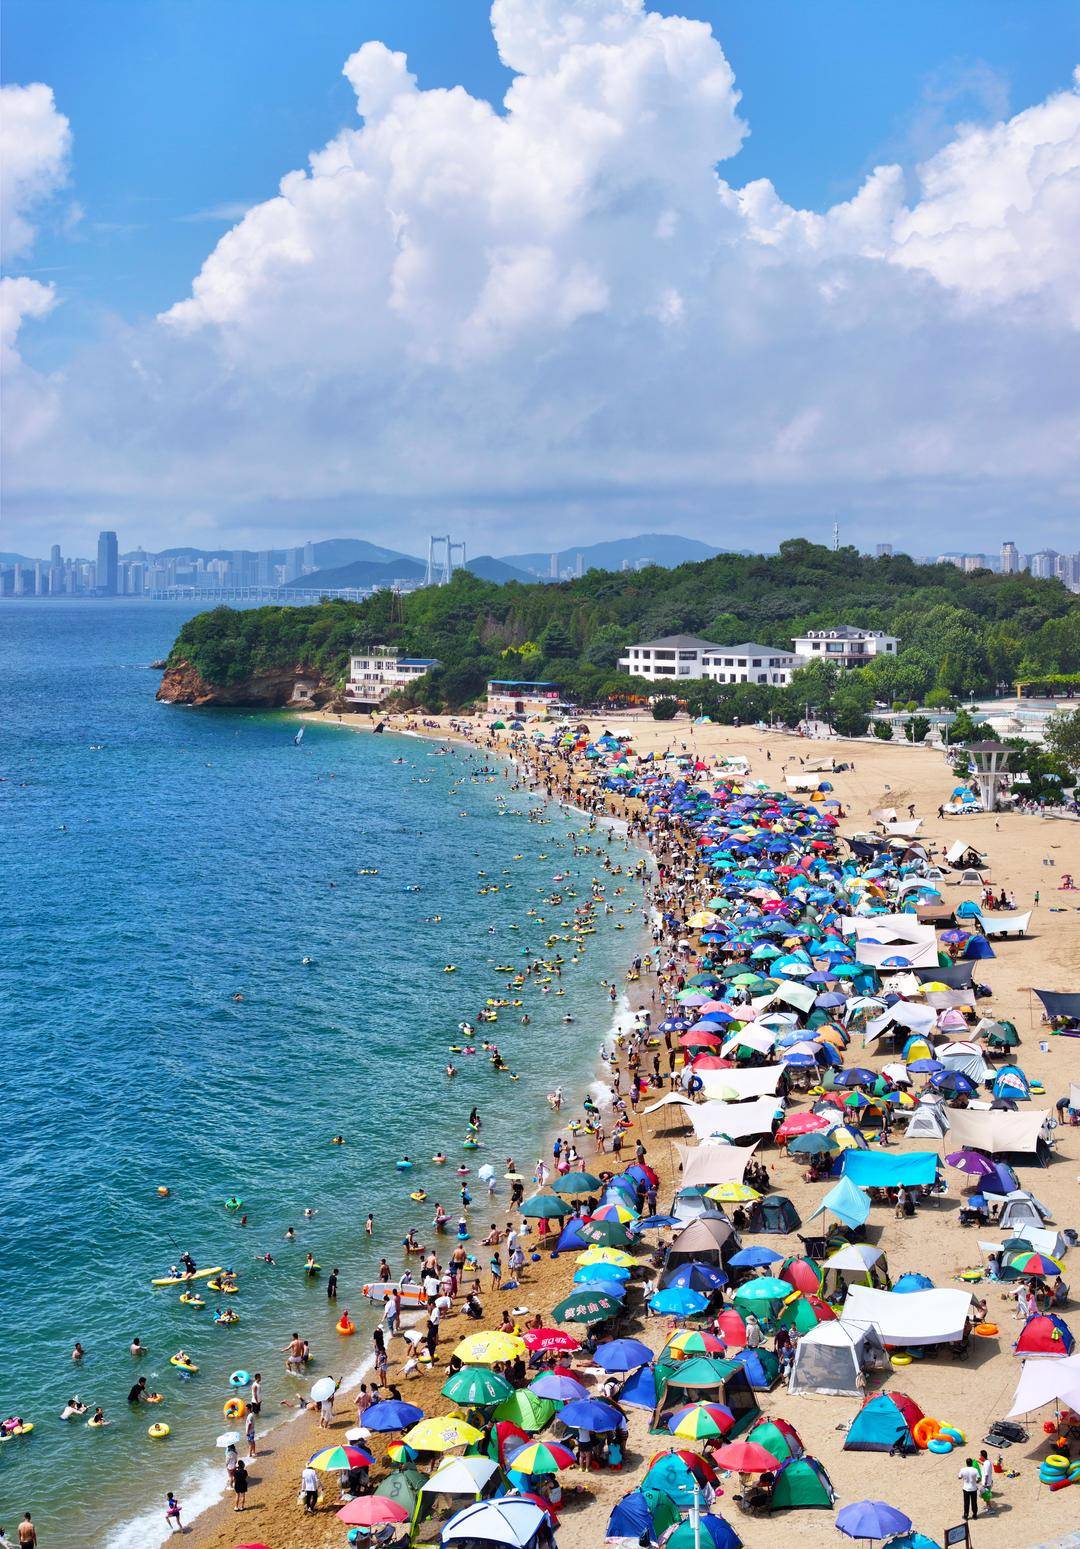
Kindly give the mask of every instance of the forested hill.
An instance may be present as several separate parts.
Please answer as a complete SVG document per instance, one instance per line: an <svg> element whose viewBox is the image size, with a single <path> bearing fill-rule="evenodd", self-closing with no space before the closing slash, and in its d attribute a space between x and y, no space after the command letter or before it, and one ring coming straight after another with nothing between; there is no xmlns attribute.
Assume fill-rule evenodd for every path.
<svg viewBox="0 0 1080 1549"><path fill-rule="evenodd" d="M414 697L432 707L459 708L480 693L488 676L554 679L579 703L634 686L615 666L626 644L678 632L693 633L723 645L751 639L788 648L795 633L847 623L885 630L900 637L900 653L845 676L841 697L866 709L873 700L934 702L992 690L1021 677L1080 671L1080 601L1056 581L958 570L947 563L921 567L905 556L873 558L791 539L774 556L719 555L672 569L650 568L634 573L594 571L561 584L493 584L461 571L448 586L423 589L401 597L384 590L361 604L336 600L309 607L267 607L246 611L215 609L185 623L170 655L170 666L188 665L214 688L234 688L252 677L302 664L332 683L344 678L351 648L386 643L442 662ZM761 694L754 685L710 686L704 703L745 716L783 709L783 690ZM793 699L816 687L822 699L836 689L827 675L798 685ZM806 672L826 673L817 662Z"/></svg>

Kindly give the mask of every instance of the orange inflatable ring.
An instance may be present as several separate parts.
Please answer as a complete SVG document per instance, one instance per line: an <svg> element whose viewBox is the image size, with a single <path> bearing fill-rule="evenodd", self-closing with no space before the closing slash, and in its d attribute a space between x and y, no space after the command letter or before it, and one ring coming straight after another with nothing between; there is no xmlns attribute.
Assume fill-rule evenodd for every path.
<svg viewBox="0 0 1080 1549"><path fill-rule="evenodd" d="M992 1337L997 1335L999 1331L998 1325L990 1322L975 1324L973 1332L980 1337Z"/></svg>
<svg viewBox="0 0 1080 1549"><path fill-rule="evenodd" d="M231 1398L223 1405L223 1412L225 1420L237 1420L243 1418L246 1413L246 1404L240 1398Z"/></svg>
<svg viewBox="0 0 1080 1549"><path fill-rule="evenodd" d="M913 1426L912 1433L913 1439L920 1450L926 1450L930 1440L937 1437L941 1429L940 1423L936 1419L929 1417L924 1417Z"/></svg>
<svg viewBox="0 0 1080 1549"><path fill-rule="evenodd" d="M337 1332L342 1335L351 1335L355 1334L355 1325L347 1316L343 1316L335 1325Z"/></svg>

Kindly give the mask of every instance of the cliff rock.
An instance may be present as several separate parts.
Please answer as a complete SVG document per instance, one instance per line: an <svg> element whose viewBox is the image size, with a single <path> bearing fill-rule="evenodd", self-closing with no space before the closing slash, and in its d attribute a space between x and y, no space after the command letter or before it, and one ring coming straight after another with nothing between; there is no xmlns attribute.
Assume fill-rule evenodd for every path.
<svg viewBox="0 0 1080 1549"><path fill-rule="evenodd" d="M335 686L325 681L317 671L305 668L302 664L287 670L283 669L256 675L234 684L219 686L208 683L190 663L181 661L166 668L155 698L163 702L196 706L252 706L275 708L301 703L322 705L334 698ZM303 683L309 690L302 696L297 694L297 685Z"/></svg>

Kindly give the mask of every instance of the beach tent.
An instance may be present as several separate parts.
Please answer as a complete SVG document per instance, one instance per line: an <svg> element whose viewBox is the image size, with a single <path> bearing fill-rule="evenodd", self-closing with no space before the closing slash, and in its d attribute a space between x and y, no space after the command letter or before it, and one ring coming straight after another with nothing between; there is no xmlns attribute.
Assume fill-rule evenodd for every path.
<svg viewBox="0 0 1080 1549"><path fill-rule="evenodd" d="M534 1501L523 1496L508 1495L495 1500L474 1503L456 1514L442 1529L439 1539L441 1545L459 1545L466 1549L501 1549L505 1546L520 1549L554 1549L555 1541L549 1513Z"/></svg>
<svg viewBox="0 0 1080 1549"><path fill-rule="evenodd" d="M847 1326L839 1319L820 1323L802 1336L796 1348L788 1385L791 1393L855 1394L860 1390L859 1379L861 1373L887 1362L881 1339L873 1326Z"/></svg>
<svg viewBox="0 0 1080 1549"><path fill-rule="evenodd" d="M752 1389L756 1391L768 1391L778 1383L780 1373L778 1357L771 1351L762 1346L755 1350L747 1348L731 1354L730 1359L742 1367Z"/></svg>
<svg viewBox="0 0 1080 1549"><path fill-rule="evenodd" d="M883 1342L890 1346L931 1345L960 1342L971 1307L971 1292L955 1289L932 1289L905 1294L853 1285L848 1291L842 1311L842 1323L851 1328L875 1328Z"/></svg>
<svg viewBox="0 0 1080 1549"><path fill-rule="evenodd" d="M970 886L981 887L983 884L983 879L978 870L969 868L962 871L960 877L956 880L958 886Z"/></svg>
<svg viewBox="0 0 1080 1549"><path fill-rule="evenodd" d="M880 1393L868 1399L850 1424L844 1443L844 1450L852 1450L911 1453L918 1450L911 1431L923 1416L923 1412L915 1402L901 1393Z"/></svg>
<svg viewBox="0 0 1080 1549"><path fill-rule="evenodd" d="M867 1194L843 1175L834 1188L830 1190L809 1218L810 1222L823 1213L833 1214L845 1225L852 1229L862 1226L868 1218L870 1210L870 1202Z"/></svg>
<svg viewBox="0 0 1080 1549"><path fill-rule="evenodd" d="M995 1224L997 1230L1017 1236L1028 1236L1028 1228L1040 1228L1051 1219L1050 1211L1028 1191L1019 1190L1003 1197L1003 1203Z"/></svg>
<svg viewBox="0 0 1080 1549"><path fill-rule="evenodd" d="M761 1413L745 1370L737 1361L700 1355L683 1361L662 1353L653 1366L656 1396L651 1425L653 1431L666 1430L666 1420L675 1410L691 1403L704 1402L723 1404L735 1416L735 1427L727 1434L729 1438L746 1429Z"/></svg>
<svg viewBox="0 0 1080 1549"><path fill-rule="evenodd" d="M763 1416L752 1424L745 1434L744 1439L762 1446L782 1461L792 1457L802 1456L805 1451L801 1438L795 1428L783 1418Z"/></svg>
<svg viewBox="0 0 1080 1549"><path fill-rule="evenodd" d="M898 1152L887 1155L871 1151L849 1150L843 1153L842 1174L859 1187L868 1188L913 1187L934 1184L938 1161L937 1153L926 1151Z"/></svg>
<svg viewBox="0 0 1080 1549"><path fill-rule="evenodd" d="M749 1230L753 1233L786 1234L797 1231L802 1222L792 1202L788 1197L778 1194L772 1194L764 1197L752 1207Z"/></svg>
<svg viewBox="0 0 1080 1549"><path fill-rule="evenodd" d="M1015 1065L1005 1065L1000 1068L994 1079L992 1091L993 1097L1015 1101L1028 1101L1031 1097L1030 1085L1027 1076L1021 1068Z"/></svg>
<svg viewBox="0 0 1080 1549"><path fill-rule="evenodd" d="M948 1070L961 1073L977 1084L985 1082L993 1073L982 1052L974 1043L963 1041L942 1045L934 1055Z"/></svg>
<svg viewBox="0 0 1080 1549"><path fill-rule="evenodd" d="M965 945L962 954L962 958L969 961L995 958L996 955L985 936L981 934L974 934Z"/></svg>
<svg viewBox="0 0 1080 1549"><path fill-rule="evenodd" d="M828 1301L837 1301L841 1292L854 1284L871 1286L875 1284L882 1285L887 1281L884 1263L884 1250L867 1244L847 1244L835 1252L822 1263L822 1295Z"/></svg>
<svg viewBox="0 0 1080 1549"><path fill-rule="evenodd" d="M673 1238L666 1255L664 1265L665 1270L670 1270L685 1262L699 1261L719 1268L722 1248L734 1237L734 1228L724 1215L704 1214L692 1221Z"/></svg>
<svg viewBox="0 0 1080 1549"><path fill-rule="evenodd" d="M907 1137L913 1139L926 1139L937 1141L943 1139L950 1126L950 1118L948 1112L942 1103L936 1102L920 1102L912 1112L906 1130Z"/></svg>
<svg viewBox="0 0 1080 1549"><path fill-rule="evenodd" d="M961 869L969 866L974 867L981 865L985 862L985 856L971 845L963 840L957 840L948 849L945 858L948 865L955 869Z"/></svg>
<svg viewBox="0 0 1080 1549"><path fill-rule="evenodd" d="M823 1466L814 1458L804 1456L784 1462L775 1477L768 1510L773 1511L807 1509L830 1509L835 1501L835 1491Z"/></svg>
<svg viewBox="0 0 1080 1549"><path fill-rule="evenodd" d="M988 1255L993 1254L1007 1256L1007 1252L1004 1248L1004 1241L1021 1239L1031 1245L1031 1249L1056 1259L1061 1259L1062 1255L1068 1251L1071 1243L1062 1234L1055 1230L1046 1230L1041 1225L1025 1224L1021 1230L1007 1233L1004 1239L998 1241L980 1240L978 1245L981 1252Z"/></svg>
<svg viewBox="0 0 1080 1549"><path fill-rule="evenodd" d="M1075 1344L1074 1336L1063 1320L1054 1314L1040 1314L1028 1319L1014 1346L1015 1353L1024 1358L1045 1357L1066 1357L1072 1354Z"/></svg>

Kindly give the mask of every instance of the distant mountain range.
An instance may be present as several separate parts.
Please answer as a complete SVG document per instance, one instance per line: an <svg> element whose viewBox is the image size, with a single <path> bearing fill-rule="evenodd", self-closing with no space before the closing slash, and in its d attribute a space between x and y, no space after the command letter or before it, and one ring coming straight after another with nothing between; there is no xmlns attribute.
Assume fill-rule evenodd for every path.
<svg viewBox="0 0 1080 1549"><path fill-rule="evenodd" d="M285 585L284 590L365 587L396 581L421 581L426 573L426 560L358 538L331 538L311 545L317 569ZM554 551L557 574L574 573L580 556L582 569L618 569L650 563L666 568L711 557L722 551L714 546L675 534L645 534ZM482 579L502 584L512 581L524 583L552 579L552 553L539 551L498 557L488 554L469 559L465 568ZM206 549L190 546L178 546L156 551L127 550L120 557L128 561L141 558L197 561L232 560L238 552L253 561L262 550ZM286 565L290 553L304 544L269 550L271 565ZM0 565L33 565L35 560L15 553L0 553Z"/></svg>

